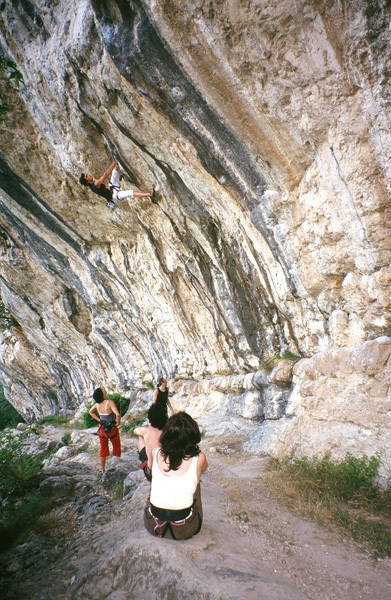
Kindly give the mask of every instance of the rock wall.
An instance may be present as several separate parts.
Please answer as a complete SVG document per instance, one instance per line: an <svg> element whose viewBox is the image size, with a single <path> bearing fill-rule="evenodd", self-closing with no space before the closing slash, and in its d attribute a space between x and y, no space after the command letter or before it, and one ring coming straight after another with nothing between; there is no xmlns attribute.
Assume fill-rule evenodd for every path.
<svg viewBox="0 0 391 600"><path fill-rule="evenodd" d="M243 448L255 455L323 457L328 452L333 459L342 460L348 452L355 456L378 456L380 460L379 483L385 488L391 481L391 398L389 392L391 384L391 338L384 336L357 346L322 351L310 358L304 358L297 361L279 360L271 370L261 370L255 373L212 378L207 381L178 381L173 384L171 402L175 410L186 410L196 419L207 435L236 435L244 441ZM134 400L133 405L141 410L148 406L152 398L143 397Z"/></svg>
<svg viewBox="0 0 391 600"><path fill-rule="evenodd" d="M290 351L301 357L360 344L390 333L390 120L388 106L389 8L386 2L318 2L281 0L240 2L212 0L204 3L142 0L80 1L17 0L1 5L0 46L15 61L25 80L19 91L0 73L3 96L12 109L0 131L0 294L3 302L21 326L3 332L0 339L1 377L8 398L28 420L49 412L73 409L99 385L127 394L145 380L159 375L204 378L257 371L268 355ZM156 191L157 202L123 200L112 213L102 200L77 183L81 171L100 176L114 156L124 173L123 186Z"/></svg>
<svg viewBox="0 0 391 600"><path fill-rule="evenodd" d="M249 435L244 448L256 454L311 456L323 457L328 451L333 459L342 460L347 452L356 456L378 456L380 460L379 481L384 488L391 482L391 398L389 393L391 382L391 338L385 336L358 346L321 352L311 358L298 361L293 367L292 380L292 390L285 402L280 402L281 412L265 420L261 428L257 428Z"/></svg>

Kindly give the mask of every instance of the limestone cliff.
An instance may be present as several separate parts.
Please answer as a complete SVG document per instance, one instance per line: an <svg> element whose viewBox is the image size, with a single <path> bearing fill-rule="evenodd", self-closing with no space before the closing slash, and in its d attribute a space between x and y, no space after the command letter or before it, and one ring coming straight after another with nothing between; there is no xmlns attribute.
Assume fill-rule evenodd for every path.
<svg viewBox="0 0 391 600"><path fill-rule="evenodd" d="M390 191L391 157L389 61L390 57L389 2L366 1L210 0L201 3L171 0L81 0L15 0L1 4L0 44L4 54L16 62L25 82L17 92L1 73L1 85L12 111L0 128L1 299L20 325L1 334L1 378L8 398L27 418L77 407L99 383L124 393L156 375L200 378L258 371L265 356L288 351L307 358L321 351L356 346L390 333ZM100 198L78 184L81 171L100 176L113 158L122 166L124 188L156 190L155 199L119 201L113 213Z"/></svg>

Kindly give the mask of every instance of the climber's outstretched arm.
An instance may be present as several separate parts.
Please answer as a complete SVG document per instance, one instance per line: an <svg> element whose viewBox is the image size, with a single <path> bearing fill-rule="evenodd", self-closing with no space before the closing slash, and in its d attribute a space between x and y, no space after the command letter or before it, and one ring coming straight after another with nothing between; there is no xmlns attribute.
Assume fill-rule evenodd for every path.
<svg viewBox="0 0 391 600"><path fill-rule="evenodd" d="M94 180L94 185L99 188L99 187L104 181L112 172L114 169L116 165L117 164L113 161L109 168L102 174L100 178L95 181Z"/></svg>

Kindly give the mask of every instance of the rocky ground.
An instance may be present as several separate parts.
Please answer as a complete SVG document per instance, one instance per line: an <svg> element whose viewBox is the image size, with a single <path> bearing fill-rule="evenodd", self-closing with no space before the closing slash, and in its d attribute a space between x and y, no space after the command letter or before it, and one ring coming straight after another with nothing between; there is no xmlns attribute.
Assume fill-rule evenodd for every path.
<svg viewBox="0 0 391 600"><path fill-rule="evenodd" d="M241 439L232 436L204 437L202 447L208 457L209 467L203 478L204 525L199 535L185 542L154 539L143 528L142 511L148 497L149 486L138 467L135 438L123 434L123 458L111 461L102 482L99 474L95 435L76 432L71 445L60 449L45 469L46 475L42 483L42 493L56 495L58 502L52 513L57 527L34 537L0 557L2 592L2 600L101 600L129 600L140 597L149 600L238 600L388 600L391 596L391 560L375 560L352 542L336 533L322 529L316 524L291 514L276 498L268 485L264 458L247 455L241 450ZM115 499L116 482L124 478L124 499ZM61 430L46 427L44 436L61 439Z"/></svg>

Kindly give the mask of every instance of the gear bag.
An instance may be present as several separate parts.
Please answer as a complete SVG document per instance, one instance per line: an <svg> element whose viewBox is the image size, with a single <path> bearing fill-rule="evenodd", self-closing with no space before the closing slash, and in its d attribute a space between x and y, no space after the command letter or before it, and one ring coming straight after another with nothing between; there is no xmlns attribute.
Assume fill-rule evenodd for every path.
<svg viewBox="0 0 391 600"><path fill-rule="evenodd" d="M99 424L103 429L106 434L109 434L112 429L115 425L115 422L112 421L100 420Z"/></svg>

